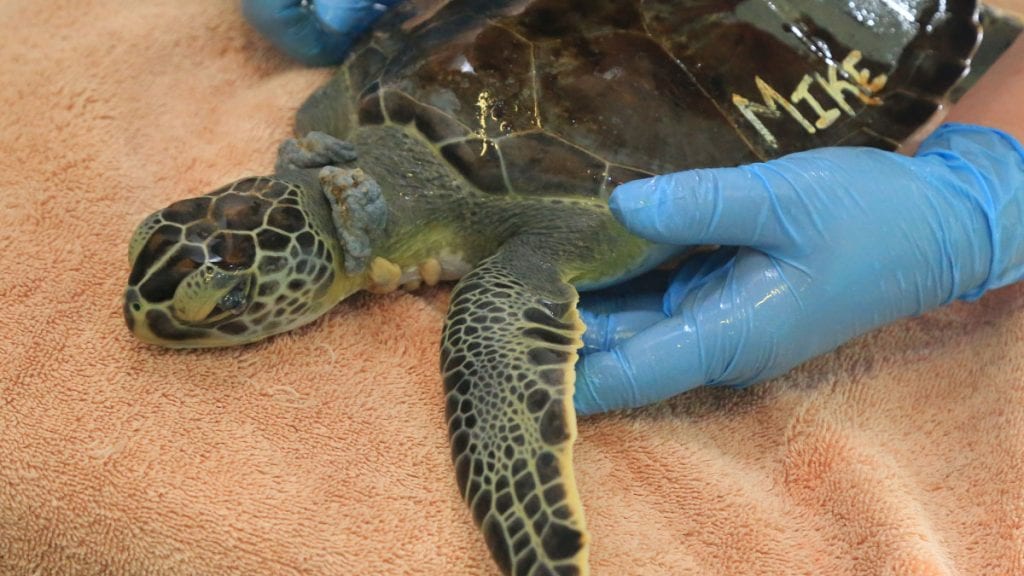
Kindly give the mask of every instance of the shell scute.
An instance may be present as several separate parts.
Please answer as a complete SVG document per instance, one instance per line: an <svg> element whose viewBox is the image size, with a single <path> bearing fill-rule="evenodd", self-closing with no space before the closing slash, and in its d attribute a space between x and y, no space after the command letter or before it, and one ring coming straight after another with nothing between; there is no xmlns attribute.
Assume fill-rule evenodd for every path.
<svg viewBox="0 0 1024 576"><path fill-rule="evenodd" d="M521 13L514 18L514 25L517 32L531 41L539 41L549 40L562 41L566 38L591 33L601 33L613 30L626 30L643 31L644 19L639 6L639 2L615 0L536 0L528 3Z"/></svg>
<svg viewBox="0 0 1024 576"><path fill-rule="evenodd" d="M470 130L451 116L431 106L420 104L416 110L415 125L418 131L432 142L438 142L466 137L472 134Z"/></svg>
<svg viewBox="0 0 1024 576"><path fill-rule="evenodd" d="M393 84L415 100L451 117L454 121L470 128L482 138L496 138L513 131L530 129L535 126L535 109L532 49L531 45L508 30L495 24L488 24L470 33L461 35L412 66Z"/></svg>
<svg viewBox="0 0 1024 576"><path fill-rule="evenodd" d="M544 132L534 132L511 136L500 141L499 146L509 182L514 192L526 195L587 195L596 196L600 193L606 165L603 161L583 150ZM535 174L545 174L544 180L534 178Z"/></svg>
<svg viewBox="0 0 1024 576"><path fill-rule="evenodd" d="M379 93L374 92L362 97L358 107L358 117L360 124L369 125L383 124L385 121L385 117Z"/></svg>
<svg viewBox="0 0 1024 576"><path fill-rule="evenodd" d="M508 190L502 170L501 161L496 148L492 143L477 138L446 144L441 149L442 156L457 169L461 174L482 191L490 193L506 193Z"/></svg>
<svg viewBox="0 0 1024 576"><path fill-rule="evenodd" d="M383 97L384 109L386 110L388 118L391 122L399 124L407 124L413 121L417 114L417 103L410 97L400 92L393 90L384 90Z"/></svg>
<svg viewBox="0 0 1024 576"><path fill-rule="evenodd" d="M654 172L663 172L689 166L708 165L728 158L733 162L755 159L746 144L736 136L717 108L671 56L649 37L633 32L614 31L580 40L576 45L542 46L538 48L538 67L541 71L539 107L543 128L559 135L609 162L641 167ZM693 138L694 133L703 134L702 138Z"/></svg>
<svg viewBox="0 0 1024 576"><path fill-rule="evenodd" d="M371 44L357 51L346 65L348 72L348 80L355 91L360 92L379 79L387 62L387 56L378 48Z"/></svg>

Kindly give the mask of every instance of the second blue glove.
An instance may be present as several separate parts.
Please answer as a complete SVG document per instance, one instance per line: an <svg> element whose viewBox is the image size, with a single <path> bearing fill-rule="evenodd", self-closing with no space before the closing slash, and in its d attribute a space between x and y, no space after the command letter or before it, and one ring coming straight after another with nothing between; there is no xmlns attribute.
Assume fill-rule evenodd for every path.
<svg viewBox="0 0 1024 576"><path fill-rule="evenodd" d="M243 13L249 22L281 51L308 65L321 66L337 64L344 60L353 43L392 6L401 0L319 0L307 4L300 0L243 0Z"/></svg>
<svg viewBox="0 0 1024 576"><path fill-rule="evenodd" d="M739 168L692 171L628 183L615 190L610 203L613 213L633 232L652 241L680 245L724 245L721 249L689 259L663 292L614 296L610 304L600 296L584 298L580 309L588 329L577 373L576 406L582 414L651 403L704 384L745 385L776 376L865 332L898 319L923 312L959 298L969 299L1024 277L1024 150L1012 137L992 129L948 124L929 137L914 159L873 149L835 148L811 151Z"/></svg>

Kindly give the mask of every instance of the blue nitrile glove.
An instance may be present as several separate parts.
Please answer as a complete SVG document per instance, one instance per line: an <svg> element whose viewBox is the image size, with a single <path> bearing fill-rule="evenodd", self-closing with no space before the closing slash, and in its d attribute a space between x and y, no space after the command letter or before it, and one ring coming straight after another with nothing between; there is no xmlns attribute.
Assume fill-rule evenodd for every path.
<svg viewBox="0 0 1024 576"><path fill-rule="evenodd" d="M352 44L390 7L396 4L401 0L319 0L305 3L301 0L242 0L243 12L248 22L283 52L308 65L320 66L341 63Z"/></svg>
<svg viewBox="0 0 1024 576"><path fill-rule="evenodd" d="M936 131L913 158L869 148L831 148L798 153L777 160L736 168L690 171L627 183L616 190L610 201L612 212L633 232L652 241L678 245L722 245L726 247L689 259L660 292L620 290L618 294L584 297L580 308L588 328L577 372L575 406L583 414L648 404L705 384L746 385L776 376L858 335L895 320L929 310L958 299L972 300L984 292L1024 278L1024 149L1008 134L982 127L948 124Z"/></svg>

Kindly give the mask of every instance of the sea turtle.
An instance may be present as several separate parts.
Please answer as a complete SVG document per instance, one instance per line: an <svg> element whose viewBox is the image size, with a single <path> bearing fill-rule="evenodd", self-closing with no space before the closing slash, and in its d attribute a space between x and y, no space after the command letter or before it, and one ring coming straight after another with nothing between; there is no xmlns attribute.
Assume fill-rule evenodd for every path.
<svg viewBox="0 0 1024 576"><path fill-rule="evenodd" d="M614 186L629 179L690 168L756 161L802 149L836 144L894 147L925 122L965 71L980 35L975 0L901 0L897 2L824 2L820 0L412 0L393 10L332 79L314 93L296 114L296 137L282 143L274 175L244 178L208 194L174 203L143 220L130 243L131 270L123 308L128 327L145 342L174 347L220 346L247 343L306 324L358 290L383 292L460 279L451 295L441 354L452 455L459 487L499 567L508 574L587 574L588 537L570 458L577 425L572 402L575 362L583 328L576 311L577 290L599 288L640 274L679 254L679 249L651 244L628 234L610 215L605 202Z"/></svg>

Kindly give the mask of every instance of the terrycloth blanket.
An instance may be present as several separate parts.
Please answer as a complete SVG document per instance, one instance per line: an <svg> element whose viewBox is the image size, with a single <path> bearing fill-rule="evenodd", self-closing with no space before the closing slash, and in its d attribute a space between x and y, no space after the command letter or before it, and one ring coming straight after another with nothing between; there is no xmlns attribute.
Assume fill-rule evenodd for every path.
<svg viewBox="0 0 1024 576"><path fill-rule="evenodd" d="M127 242L136 223L155 209L245 175L269 172L278 142L289 134L293 110L329 72L305 69L282 58L243 23L235 2L202 0L0 2L0 574L489 574L495 568L456 488L444 422L437 348L449 289L353 299L307 328L245 348L187 352L158 349L136 342L123 325L120 298L128 271ZM771 383L744 390L700 389L653 408L581 419L575 467L593 538L591 557L595 574L1024 574L1024 289L1012 286L973 304L958 304L874 333Z"/></svg>

